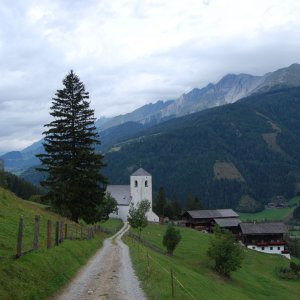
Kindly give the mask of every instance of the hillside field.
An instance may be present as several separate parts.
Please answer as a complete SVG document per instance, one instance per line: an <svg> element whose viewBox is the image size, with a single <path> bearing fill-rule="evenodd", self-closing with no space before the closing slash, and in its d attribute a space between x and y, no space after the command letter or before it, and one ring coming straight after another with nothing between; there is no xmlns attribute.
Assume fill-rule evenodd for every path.
<svg viewBox="0 0 300 300"><path fill-rule="evenodd" d="M208 248L211 236L188 228L179 228L182 236L182 240L178 246L174 253L174 258L152 251L129 237L125 239L130 248L130 254L132 258L134 267L139 277L142 281L142 285L149 299L171 299L171 289L170 268L172 268L175 277L174 281L175 291L175 299L231 299L284 299L288 300L300 298L300 280L287 280L279 279L276 274L276 268L282 266L288 266L290 261L280 255L269 255L245 249L245 257L241 269L233 273L231 279L225 279L219 276L213 269L213 264L208 258L206 252ZM162 249L162 238L166 229L166 225L161 225L149 224L144 230L141 237Z"/></svg>
<svg viewBox="0 0 300 300"><path fill-rule="evenodd" d="M286 220L290 218L292 215L295 208L298 204L300 200L300 197L295 197L287 202L287 206L283 208L276 208L264 209L263 211L256 213L239 213L240 219L243 221L261 221L265 220L272 221Z"/></svg>
<svg viewBox="0 0 300 300"><path fill-rule="evenodd" d="M55 246L48 250L46 248L46 220L51 219L53 222L61 219L61 217L45 209L40 205L19 199L12 193L0 188L0 292L0 299L10 300L27 299L46 299L71 279L81 266L85 264L90 256L101 247L102 241L108 236L103 233L97 233L95 238L88 240L66 240L58 246ZM18 259L14 259L16 251L16 241L19 219L22 214L24 221L24 250L29 250L32 245L33 221L35 215L39 215L41 219L40 236L40 249L29 253ZM116 228L121 224L117 221L110 221L101 225L110 229Z"/></svg>

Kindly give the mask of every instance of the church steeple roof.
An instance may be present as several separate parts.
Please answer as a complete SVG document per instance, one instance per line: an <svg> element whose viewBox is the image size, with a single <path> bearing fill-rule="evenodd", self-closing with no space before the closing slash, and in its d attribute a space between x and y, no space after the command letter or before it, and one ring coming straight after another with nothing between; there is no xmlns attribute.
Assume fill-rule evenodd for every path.
<svg viewBox="0 0 300 300"><path fill-rule="evenodd" d="M134 172L131 176L150 176L152 175L143 169L144 168L140 168Z"/></svg>

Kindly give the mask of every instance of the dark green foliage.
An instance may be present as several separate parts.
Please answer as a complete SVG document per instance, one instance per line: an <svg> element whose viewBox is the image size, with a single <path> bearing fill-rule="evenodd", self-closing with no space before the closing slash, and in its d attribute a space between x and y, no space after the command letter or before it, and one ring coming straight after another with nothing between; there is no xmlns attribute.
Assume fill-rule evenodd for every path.
<svg viewBox="0 0 300 300"><path fill-rule="evenodd" d="M209 248L207 252L209 257L214 260L215 264L215 268L217 272L226 277L230 277L230 273L236 270L241 267L242 262L244 255L243 251L240 245L237 244L232 233L228 230L221 230L218 226L214 226L214 234L210 242Z"/></svg>
<svg viewBox="0 0 300 300"><path fill-rule="evenodd" d="M181 237L180 230L170 225L169 225L163 237L163 244L167 249L167 253L170 255L172 255L176 247L181 240Z"/></svg>
<svg viewBox="0 0 300 300"><path fill-rule="evenodd" d="M298 276L299 276L300 268L300 264L294 263L296 262L291 261L290 264L290 269Z"/></svg>
<svg viewBox="0 0 300 300"><path fill-rule="evenodd" d="M195 196L191 193L187 193L185 199L185 201L184 206L185 210L199 210L203 208L200 200Z"/></svg>
<svg viewBox="0 0 300 300"><path fill-rule="evenodd" d="M172 220L173 220L175 215L174 208L171 202L169 201L165 204L164 209L164 217L166 217Z"/></svg>
<svg viewBox="0 0 300 300"><path fill-rule="evenodd" d="M298 274L294 272L295 271L288 267L280 267L278 268L277 269L277 274L279 278L286 279L296 279L298 278Z"/></svg>
<svg viewBox="0 0 300 300"><path fill-rule="evenodd" d="M48 177L40 183L47 188L48 192L45 198L50 199L52 206L56 208L59 213L77 222L80 217L88 223L93 222L100 221L103 216L100 207L103 201L106 179L101 175L100 171L103 166L103 155L94 153L95 146L100 143L98 135L94 124L95 120L94 115L94 111L90 109L88 100L89 95L80 79L72 70L63 81L64 88L57 91L53 99L50 113L54 120L50 123L44 126L49 129L43 133L45 136L43 145L46 153L38 155L43 165L37 170L47 173Z"/></svg>
<svg viewBox="0 0 300 300"><path fill-rule="evenodd" d="M300 239L294 238L292 238L287 236L286 235L285 240L287 243L288 248L292 256L299 258L300 258Z"/></svg>
<svg viewBox="0 0 300 300"><path fill-rule="evenodd" d="M154 191L162 184L166 190L166 194L177 194L182 204L187 191L197 195L205 208L236 208L242 196L248 195L263 205L275 196L280 195L287 197L295 195L295 183L300 181L300 120L299 116L300 106L300 88L292 88L268 92L249 97L233 104L215 108L165 122L143 132L129 143L123 142L119 151L106 154L106 160L110 166L106 173L112 181L126 184L126 179L130 174L130 168L137 167L139 162L143 161L143 167L152 174ZM232 162L243 176L244 181L224 179L219 180L215 179L213 168L216 161ZM276 141L282 152L277 152L271 149L263 138L263 134L276 132L271 126L270 121L280 128L281 132L277 134Z"/></svg>
<svg viewBox="0 0 300 300"><path fill-rule="evenodd" d="M299 206L295 208L293 212L293 218L296 219L300 219L300 206Z"/></svg>
<svg viewBox="0 0 300 300"><path fill-rule="evenodd" d="M173 208L174 218L175 219L177 220L180 219L182 210L181 209L178 199L176 195L177 194L174 194L171 200L171 204Z"/></svg>
<svg viewBox="0 0 300 300"><path fill-rule="evenodd" d="M107 221L109 218L109 214L112 213L117 212L118 208L117 207L117 201L112 197L110 193L107 193L104 197L102 202L98 207L97 205L97 210L101 221Z"/></svg>
<svg viewBox="0 0 300 300"><path fill-rule="evenodd" d="M237 207L236 208L237 211L245 213L253 213L261 211L264 209L264 206L260 203L256 201L251 197L247 195L244 195L240 200Z"/></svg>
<svg viewBox="0 0 300 300"><path fill-rule="evenodd" d="M128 221L131 226L131 227L135 228L139 230L139 237L141 237L141 235L142 229L148 225L148 221L146 215L146 214L150 209L150 203L149 201L145 199L138 203L136 208L131 202L131 204L128 215Z"/></svg>
<svg viewBox="0 0 300 300"><path fill-rule="evenodd" d="M154 212L159 216L165 216L164 209L165 209L166 201L165 191L163 186L162 185L159 189L159 191L156 197L155 202L154 208L155 208Z"/></svg>
<svg viewBox="0 0 300 300"><path fill-rule="evenodd" d="M39 195L43 194L43 191L39 188L27 182L23 179L19 177L8 172L0 171L0 186L13 192L19 197L28 200L31 196L35 195Z"/></svg>

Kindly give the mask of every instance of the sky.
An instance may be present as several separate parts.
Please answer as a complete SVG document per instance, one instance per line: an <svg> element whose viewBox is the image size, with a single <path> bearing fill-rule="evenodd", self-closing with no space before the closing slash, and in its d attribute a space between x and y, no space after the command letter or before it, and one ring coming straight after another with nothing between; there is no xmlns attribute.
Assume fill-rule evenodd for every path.
<svg viewBox="0 0 300 300"><path fill-rule="evenodd" d="M43 125L50 122L49 107L56 90L62 88L62 80L72 68L80 78L90 95L91 106L95 111L96 118L127 113L145 104L159 100L174 99L196 87L201 88L211 82L215 83L228 73L249 73L255 75L261 75L300 61L300 0L294 0L145 0L1 0L0 11L0 153L23 149L42 137Z"/></svg>

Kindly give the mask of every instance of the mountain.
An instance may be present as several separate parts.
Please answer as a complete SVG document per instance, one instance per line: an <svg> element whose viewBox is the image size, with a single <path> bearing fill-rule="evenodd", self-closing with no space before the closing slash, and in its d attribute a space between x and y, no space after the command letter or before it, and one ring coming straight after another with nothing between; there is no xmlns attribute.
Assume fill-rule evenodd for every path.
<svg viewBox="0 0 300 300"><path fill-rule="evenodd" d="M20 174L25 170L33 166L39 165L39 161L34 154L43 153L43 148L42 144L43 140L41 140L37 142L26 148L21 151L12 151L5 154L0 157L0 158L4 163L4 167L6 171L11 172L15 174Z"/></svg>
<svg viewBox="0 0 300 300"><path fill-rule="evenodd" d="M157 192L160 185L165 187L170 198L175 193L182 201L186 193L190 192L199 197L206 208L220 208L237 207L243 204L245 199L250 199L255 205L264 204L274 199L278 196L289 198L299 193L300 185L300 120L299 116L300 106L300 88L281 88L245 98L235 103L203 111L167 121L140 133L136 137L113 146L114 151L109 151L105 157L108 166L104 171L113 184L126 184L126 179L131 172L140 165L152 174L154 188Z"/></svg>
<svg viewBox="0 0 300 300"><path fill-rule="evenodd" d="M99 151L106 152L113 144L130 138L142 131L171 119L187 115L213 107L233 103L239 99L252 95L262 93L279 87L300 86L300 64L294 64L288 67L280 69L274 72L267 73L263 76L255 76L247 74L228 74L215 84L210 83L204 88L195 88L188 93L181 95L177 100L158 101L154 104L150 103L139 108L130 113L110 118L103 117L97 120L96 124L99 131L102 144L98 149ZM38 164L40 162L34 155L43 151L42 140L21 151L13 151L1 156L0 159L4 160L5 169L19 175L26 170Z"/></svg>
<svg viewBox="0 0 300 300"><path fill-rule="evenodd" d="M120 115L113 118L106 119L100 118L96 123L97 129L98 127L100 131L129 122L137 122L141 124L156 124L160 122L164 118L160 115L160 111L166 108L174 102L174 100L170 100L164 101L160 100L153 104L151 103L143 106L137 109L130 113L124 115Z"/></svg>
<svg viewBox="0 0 300 300"><path fill-rule="evenodd" d="M267 91L276 86L287 87L300 86L300 64L292 64L291 66L274 71L261 76L255 76L247 74L229 74L223 77L220 81L215 84L210 83L205 88L194 88L189 93L182 94L177 100L159 101L154 104L148 104L130 113L124 115L120 115L103 122L99 126L100 131L129 121L138 122L142 124L152 123L157 124L171 118L182 116L210 108L234 102L240 99L255 93Z"/></svg>

